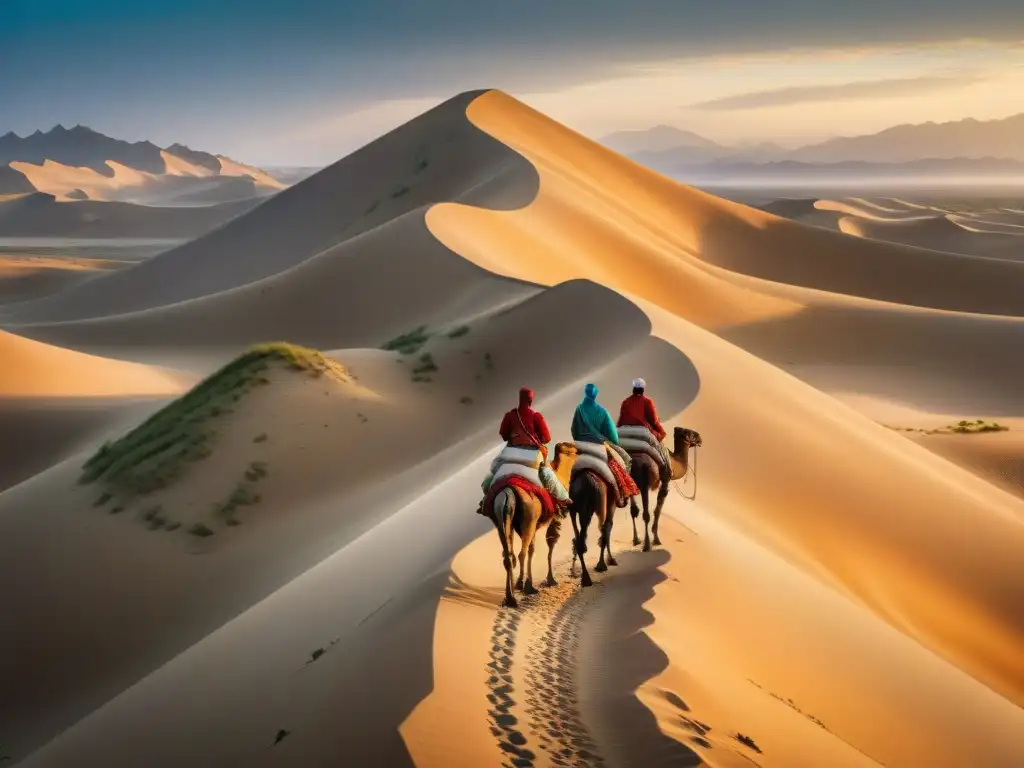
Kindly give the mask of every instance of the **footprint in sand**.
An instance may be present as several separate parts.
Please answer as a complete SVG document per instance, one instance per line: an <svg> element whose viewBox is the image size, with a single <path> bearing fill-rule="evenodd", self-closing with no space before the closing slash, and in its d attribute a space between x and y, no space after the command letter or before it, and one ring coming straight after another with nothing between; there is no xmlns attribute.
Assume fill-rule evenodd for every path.
<svg viewBox="0 0 1024 768"><path fill-rule="evenodd" d="M580 617L594 594L578 594L574 583L569 581L557 587L546 589L539 595L523 599L519 610L499 609L492 629L488 685L489 693L491 730L508 759L507 766L534 766L537 754L529 746L544 754L547 762L560 768L600 768L606 765L580 716L575 676L578 656ZM534 622L543 630L524 634L531 640L525 652L525 671L513 670L517 637L522 621ZM519 685L526 693L521 705L511 697ZM523 719L526 723L527 735L519 728ZM521 715L512 714L517 707Z"/></svg>

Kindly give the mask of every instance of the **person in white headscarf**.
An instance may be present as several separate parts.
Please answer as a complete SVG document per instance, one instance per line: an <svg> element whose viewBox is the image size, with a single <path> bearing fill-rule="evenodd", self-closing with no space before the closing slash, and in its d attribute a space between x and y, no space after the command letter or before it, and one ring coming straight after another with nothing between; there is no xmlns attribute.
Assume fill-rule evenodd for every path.
<svg viewBox="0 0 1024 768"><path fill-rule="evenodd" d="M643 378L635 378L632 383L632 394L622 401L616 427L631 426L645 427L655 436L658 442L659 452L662 456L665 470L671 471L671 463L669 451L662 442L667 434L659 419L654 401L645 395L646 383Z"/></svg>

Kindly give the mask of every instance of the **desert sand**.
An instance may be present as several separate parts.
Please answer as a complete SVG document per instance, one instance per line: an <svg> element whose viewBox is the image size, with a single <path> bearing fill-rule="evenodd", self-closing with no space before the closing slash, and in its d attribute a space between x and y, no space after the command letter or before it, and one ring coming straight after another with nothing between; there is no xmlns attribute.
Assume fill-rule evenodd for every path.
<svg viewBox="0 0 1024 768"><path fill-rule="evenodd" d="M461 94L215 230L139 264L0 307L1 355L19 360L0 380L24 425L65 424L45 446L26 447L34 464L0 495L0 746L17 766L348 765L483 766L1017 766L1024 763L1024 499L1019 482L1024 448L1024 263L829 231L720 199L643 169L497 91ZM620 561L586 590L569 572L568 522L555 552L559 585L501 608L504 575L494 526L473 511L498 440L497 424L523 384L533 387L556 440L564 440L584 383L594 382L613 411L636 375L645 377L666 427L687 426L703 434L696 472L669 494L658 547L647 553L632 545L628 511L617 512L612 544ZM841 212L868 222L913 211L897 202L859 200ZM86 425L69 427L69 412L103 395L106 412ZM945 427L980 418L1010 429L966 435ZM324 352L275 345L242 355L247 345L282 340Z"/></svg>

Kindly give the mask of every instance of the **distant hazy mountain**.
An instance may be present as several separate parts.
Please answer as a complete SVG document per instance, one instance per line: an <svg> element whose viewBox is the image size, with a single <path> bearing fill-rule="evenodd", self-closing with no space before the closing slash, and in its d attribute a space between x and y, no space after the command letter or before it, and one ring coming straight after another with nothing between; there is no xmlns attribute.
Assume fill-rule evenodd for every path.
<svg viewBox="0 0 1024 768"><path fill-rule="evenodd" d="M871 135L837 138L817 144L803 147L790 153L789 159L807 162L836 162L854 160L889 163L904 162L926 158L998 158L1024 160L1024 113L1001 120L983 121L968 119L952 122L899 125Z"/></svg>
<svg viewBox="0 0 1024 768"><path fill-rule="evenodd" d="M133 143L111 138L80 125L67 129L59 125L48 132L37 131L29 136L21 137L12 132L0 137L0 164L5 165L15 161L36 164L40 164L48 160L72 167L86 167L108 176L114 174L105 161L112 160L131 168L151 173L164 173L165 162L161 154L161 148L147 141Z"/></svg>
<svg viewBox="0 0 1024 768"><path fill-rule="evenodd" d="M684 130L661 125L645 131L626 131L606 137L601 142L656 170L675 173L698 169L710 172L809 173L812 166L826 164L833 174L859 172L882 173L890 175L913 172L920 173L970 174L974 173L1019 174L1019 169L1003 161L1024 161L1024 114L1000 120L982 121L971 119L938 124L899 125L871 135L836 138L790 151L769 142L746 147L726 147ZM910 164L882 170L886 164Z"/></svg>
<svg viewBox="0 0 1024 768"><path fill-rule="evenodd" d="M629 130L613 133L599 140L604 145L621 154L630 155L645 151L656 152L677 149L699 150L698 155L710 157L728 153L728 149L695 133L666 125L659 125L649 129Z"/></svg>
<svg viewBox="0 0 1024 768"><path fill-rule="evenodd" d="M881 163L852 161L837 163L811 163L788 160L764 163L746 162L727 159L698 163L683 161L671 163L646 161L645 165L659 172L694 184L742 186L748 184L776 183L790 185L796 182L807 185L861 182L878 182L887 183L919 180L929 182L949 181L954 183L973 182L1014 182L1024 179L1024 161L989 158L970 159L964 158L932 158L899 163Z"/></svg>
<svg viewBox="0 0 1024 768"><path fill-rule="evenodd" d="M65 201L89 199L154 203L209 204L272 194L286 186L261 169L245 165L226 157L192 149L180 143L162 148L148 141L130 142L112 138L81 125L69 129L59 125L47 132L38 131L24 138L11 132L0 138L0 192L42 191Z"/></svg>

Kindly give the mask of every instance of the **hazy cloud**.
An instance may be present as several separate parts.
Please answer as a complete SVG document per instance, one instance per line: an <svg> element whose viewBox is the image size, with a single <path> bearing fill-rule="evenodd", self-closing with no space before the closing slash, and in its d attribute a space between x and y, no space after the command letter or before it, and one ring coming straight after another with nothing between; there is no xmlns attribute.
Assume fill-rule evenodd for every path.
<svg viewBox="0 0 1024 768"><path fill-rule="evenodd" d="M795 105L812 102L912 96L928 92L967 85L982 81L983 77L975 72L955 75L884 79L861 81L839 84L791 87L751 92L711 100L684 106L687 109L730 111Z"/></svg>

